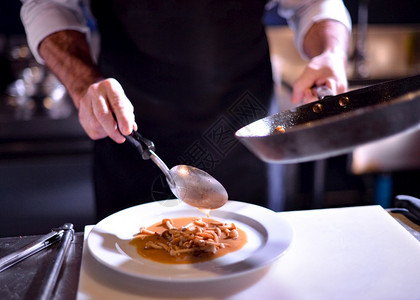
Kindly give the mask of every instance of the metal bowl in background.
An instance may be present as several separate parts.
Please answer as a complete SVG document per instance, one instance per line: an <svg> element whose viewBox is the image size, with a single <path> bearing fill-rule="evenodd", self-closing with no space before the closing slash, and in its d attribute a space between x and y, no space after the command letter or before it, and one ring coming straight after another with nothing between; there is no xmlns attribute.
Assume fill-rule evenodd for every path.
<svg viewBox="0 0 420 300"><path fill-rule="evenodd" d="M3 120L28 120L34 118L42 118L61 119L68 118L74 111L73 105L70 98L67 93L65 88L55 76L43 65L36 62L29 49L24 38L19 36L10 38L7 42L4 53L4 57L9 63L11 75L13 79L5 88L0 97L0 115Z"/></svg>

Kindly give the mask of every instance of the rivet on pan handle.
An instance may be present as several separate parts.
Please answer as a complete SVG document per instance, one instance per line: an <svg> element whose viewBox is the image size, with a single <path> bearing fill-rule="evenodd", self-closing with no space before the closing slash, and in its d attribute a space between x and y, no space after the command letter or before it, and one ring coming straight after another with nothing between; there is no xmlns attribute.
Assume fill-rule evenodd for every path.
<svg viewBox="0 0 420 300"><path fill-rule="evenodd" d="M339 99L339 104L341 107L345 107L349 104L350 100L347 96L344 96Z"/></svg>
<svg viewBox="0 0 420 300"><path fill-rule="evenodd" d="M321 103L318 103L314 104L312 108L313 112L318 113L322 112L323 107Z"/></svg>

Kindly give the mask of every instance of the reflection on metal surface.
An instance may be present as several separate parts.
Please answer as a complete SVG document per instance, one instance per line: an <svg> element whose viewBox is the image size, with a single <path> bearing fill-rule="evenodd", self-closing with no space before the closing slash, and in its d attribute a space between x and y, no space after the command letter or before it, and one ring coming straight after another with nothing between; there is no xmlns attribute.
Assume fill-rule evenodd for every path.
<svg viewBox="0 0 420 300"><path fill-rule="evenodd" d="M1 116L17 120L27 120L32 118L41 117L56 119L66 118L70 116L74 111L73 107L64 87L55 76L40 67L27 67L21 71L21 77L10 84L7 88L5 94L0 98L1 104Z"/></svg>
<svg viewBox="0 0 420 300"><path fill-rule="evenodd" d="M312 110L314 111L312 112L318 113L322 112L323 107L321 103L317 103L315 105L314 103Z"/></svg>
<svg viewBox="0 0 420 300"><path fill-rule="evenodd" d="M350 101L348 97L341 97L339 100L339 105L342 107L344 107L348 105Z"/></svg>

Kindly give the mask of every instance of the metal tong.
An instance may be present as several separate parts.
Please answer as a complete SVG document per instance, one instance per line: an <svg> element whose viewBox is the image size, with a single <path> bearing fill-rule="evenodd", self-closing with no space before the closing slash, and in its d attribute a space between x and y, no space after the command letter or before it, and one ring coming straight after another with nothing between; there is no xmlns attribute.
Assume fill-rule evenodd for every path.
<svg viewBox="0 0 420 300"><path fill-rule="evenodd" d="M48 276L42 283L39 289L39 295L34 299L40 299L44 300L51 299L52 294L63 263L74 235L73 224L69 223L66 223L58 228L54 228L51 232L43 236L37 240L10 254L0 259L0 272L5 270L25 259L42 250L58 242L60 242L57 248L57 254L54 259L52 259L47 272Z"/></svg>

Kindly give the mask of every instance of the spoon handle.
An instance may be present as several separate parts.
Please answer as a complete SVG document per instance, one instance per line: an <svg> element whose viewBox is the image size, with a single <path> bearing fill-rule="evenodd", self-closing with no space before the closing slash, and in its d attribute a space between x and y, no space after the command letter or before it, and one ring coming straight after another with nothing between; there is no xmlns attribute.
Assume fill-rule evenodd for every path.
<svg viewBox="0 0 420 300"><path fill-rule="evenodd" d="M169 184L175 187L175 184L167 166L154 151L155 151L155 147L153 142L145 138L139 133L137 131L133 131L129 136L125 136L127 141L139 151L142 156L144 160L150 159L159 167L166 177Z"/></svg>
<svg viewBox="0 0 420 300"><path fill-rule="evenodd" d="M151 151L155 151L155 147L153 142L145 138L139 133L137 131L133 131L130 135L125 136L128 142L138 150L144 160L150 159L151 153Z"/></svg>
<svg viewBox="0 0 420 300"><path fill-rule="evenodd" d="M175 186L172 176L168 167L167 166L153 150L149 150L150 155L150 159L159 167L164 174L170 186Z"/></svg>
<svg viewBox="0 0 420 300"><path fill-rule="evenodd" d="M118 122L114 113L113 112L113 116L117 124L117 128L118 130L126 139L133 147L137 149L140 154L141 154L143 159L146 160L150 159L150 154L151 156L150 150L155 152L155 147L153 142L143 137L140 133L136 131L132 131L129 135L123 135L120 130L118 126Z"/></svg>
<svg viewBox="0 0 420 300"><path fill-rule="evenodd" d="M125 136L127 142L136 148L141 155L144 160L151 159L161 170L164 174L171 188L175 187L175 183L173 179L169 169L165 163L161 160L159 156L156 156L154 143L152 141L145 138L137 131L132 131L130 134ZM115 119L115 114L114 117ZM117 125L118 127L118 122Z"/></svg>

